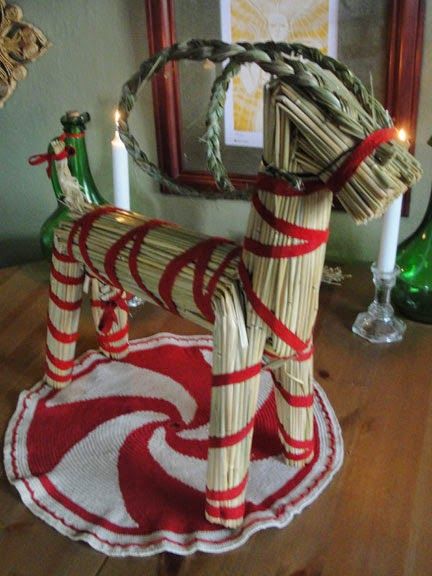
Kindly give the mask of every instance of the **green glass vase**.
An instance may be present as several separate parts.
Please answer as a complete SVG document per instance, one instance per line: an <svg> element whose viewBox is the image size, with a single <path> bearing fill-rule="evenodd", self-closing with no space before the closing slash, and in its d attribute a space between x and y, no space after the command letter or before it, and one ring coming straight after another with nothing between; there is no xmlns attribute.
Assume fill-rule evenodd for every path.
<svg viewBox="0 0 432 576"><path fill-rule="evenodd" d="M83 195L87 202L99 205L107 203L98 190L92 175L89 164L85 136L86 125L90 120L90 116L87 112L81 113L74 111L69 111L60 119L63 126L63 133L58 138L64 141L66 146L74 149L75 153L68 157L68 165L72 175L78 180ZM70 218L70 212L63 202L63 195L56 170L55 161L50 166L50 178L57 201L57 207L44 223L40 231L40 240L43 256L47 259L51 258L54 231L61 222ZM50 145L48 146L48 154L55 153Z"/></svg>
<svg viewBox="0 0 432 576"><path fill-rule="evenodd" d="M397 263L400 269L400 274L396 281L392 296L394 304L406 317L419 322L432 323L432 189L431 197L423 219L416 231L408 238L398 246ZM428 143L432 146L432 137Z"/></svg>

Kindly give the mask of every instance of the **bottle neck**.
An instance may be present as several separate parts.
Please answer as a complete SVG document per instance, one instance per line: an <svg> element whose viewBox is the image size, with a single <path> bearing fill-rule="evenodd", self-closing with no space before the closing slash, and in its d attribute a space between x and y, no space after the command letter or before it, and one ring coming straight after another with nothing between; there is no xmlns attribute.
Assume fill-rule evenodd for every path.
<svg viewBox="0 0 432 576"><path fill-rule="evenodd" d="M68 165L72 175L77 179L81 187L83 194L88 202L98 204L105 203L99 192L93 178L90 168L88 159L84 129L78 126L71 126L70 128L66 127L62 137L66 146L73 148L76 153L68 158Z"/></svg>

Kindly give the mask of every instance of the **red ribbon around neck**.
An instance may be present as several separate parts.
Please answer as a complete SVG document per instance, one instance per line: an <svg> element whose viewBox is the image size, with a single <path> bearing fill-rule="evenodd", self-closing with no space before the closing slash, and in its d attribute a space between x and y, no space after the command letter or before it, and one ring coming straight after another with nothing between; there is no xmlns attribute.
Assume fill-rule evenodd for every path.
<svg viewBox="0 0 432 576"><path fill-rule="evenodd" d="M57 154L53 153L37 154L32 156L28 159L28 163L33 166L42 164L46 162L47 166L46 171L49 178L51 178L52 169L52 165L54 161L65 159L75 155L75 150L73 147L67 146L64 150Z"/></svg>

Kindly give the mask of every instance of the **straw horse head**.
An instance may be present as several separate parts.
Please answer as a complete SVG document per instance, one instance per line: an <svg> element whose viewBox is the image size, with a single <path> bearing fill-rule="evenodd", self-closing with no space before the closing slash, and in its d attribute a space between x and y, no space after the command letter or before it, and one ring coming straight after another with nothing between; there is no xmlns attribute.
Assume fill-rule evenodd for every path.
<svg viewBox="0 0 432 576"><path fill-rule="evenodd" d="M280 440L288 465L302 467L313 459L315 446L313 420L313 326L315 321L333 195L337 194L341 203L358 223L382 214L388 204L419 178L419 165L398 140L389 116L344 65L302 45L271 44L227 44L217 41L192 41L163 50L141 65L137 73L124 85L120 106L120 134L135 162L165 186L179 193L178 183L161 174L155 165L150 162L130 132L127 121L140 85L168 62L182 58L228 63L214 82L207 119L208 165L225 197L232 197L233 191L219 153L220 120L229 83L244 63L254 62L273 76L265 88L263 160L252 199L249 219L242 247L224 238L212 238L167 222L111 207L94 208L88 205L75 212L73 221L61 224L55 233L49 309L46 381L54 387L66 386L71 378L84 276L92 278L92 307L101 351L113 358L123 359L128 353L127 294L138 295L214 331L212 398L209 431L206 516L210 521L235 528L242 520L260 372L264 360L274 373ZM57 164L65 185L71 183L65 159Z"/></svg>

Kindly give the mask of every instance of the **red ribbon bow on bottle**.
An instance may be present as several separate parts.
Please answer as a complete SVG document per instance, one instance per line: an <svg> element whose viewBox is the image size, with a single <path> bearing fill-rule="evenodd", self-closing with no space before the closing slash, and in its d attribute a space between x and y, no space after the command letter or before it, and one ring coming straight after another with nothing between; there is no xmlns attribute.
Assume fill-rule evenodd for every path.
<svg viewBox="0 0 432 576"><path fill-rule="evenodd" d="M64 150L57 154L53 153L38 154L31 156L28 160L29 164L33 166L42 164L46 162L48 163L46 170L48 177L51 178L52 166L53 161L65 159L75 155L75 150L72 146L67 146Z"/></svg>

